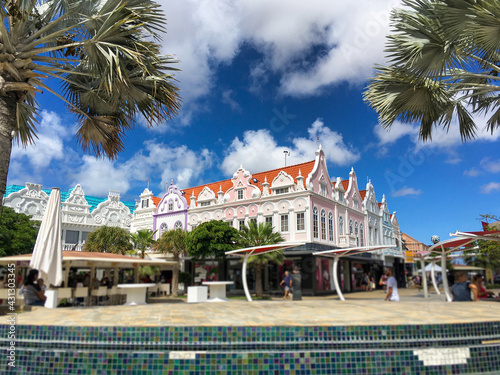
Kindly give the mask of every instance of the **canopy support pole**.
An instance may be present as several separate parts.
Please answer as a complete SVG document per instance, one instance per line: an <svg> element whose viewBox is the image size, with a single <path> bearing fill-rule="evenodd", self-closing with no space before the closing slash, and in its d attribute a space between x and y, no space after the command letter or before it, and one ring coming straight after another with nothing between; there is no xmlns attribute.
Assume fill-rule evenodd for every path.
<svg viewBox="0 0 500 375"><path fill-rule="evenodd" d="M434 288L438 296L439 295L441 294L436 283L435 278L435 270L434 265L435 267L435 261L431 261L431 277Z"/></svg>
<svg viewBox="0 0 500 375"><path fill-rule="evenodd" d="M248 289L246 273L248 258L249 260L249 255L245 255L243 262L242 271L242 282L245 294L248 302L252 302L253 301L251 297L250 293Z"/></svg>
<svg viewBox="0 0 500 375"><path fill-rule="evenodd" d="M420 259L422 272L422 280L424 292L424 298L428 299L428 290L427 281L427 277L425 269L425 263L424 259Z"/></svg>
<svg viewBox="0 0 500 375"><path fill-rule="evenodd" d="M341 291L338 281L337 272L338 267L339 256L335 256L332 268L332 271L334 283L335 288L340 300L345 301L345 299Z"/></svg>
<svg viewBox="0 0 500 375"><path fill-rule="evenodd" d="M441 263L443 284L444 291L448 302L452 302L452 298L449 289L447 277L446 268L446 253L442 247Z"/></svg>

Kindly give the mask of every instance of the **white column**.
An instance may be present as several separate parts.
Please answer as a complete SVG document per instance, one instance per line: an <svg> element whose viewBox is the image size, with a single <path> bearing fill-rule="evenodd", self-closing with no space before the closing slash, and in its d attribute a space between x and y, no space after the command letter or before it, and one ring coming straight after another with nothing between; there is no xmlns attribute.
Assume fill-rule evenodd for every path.
<svg viewBox="0 0 500 375"><path fill-rule="evenodd" d="M431 277L434 288L437 294L439 295L441 294L436 283L435 278L435 261L432 261L431 264Z"/></svg>
<svg viewBox="0 0 500 375"><path fill-rule="evenodd" d="M428 298L428 294L427 279L425 269L425 263L423 259L420 259L422 272L422 278L424 293L424 298Z"/></svg>
<svg viewBox="0 0 500 375"><path fill-rule="evenodd" d="M452 297L450 292L447 278L446 267L446 253L442 247L441 262L443 285L444 291L448 302L452 302Z"/></svg>
<svg viewBox="0 0 500 375"><path fill-rule="evenodd" d="M245 294L248 302L252 302L252 299L248 289L246 273L248 259L250 255L246 255L244 258L242 269L242 282Z"/></svg>
<svg viewBox="0 0 500 375"><path fill-rule="evenodd" d="M339 256L335 256L332 268L332 273L334 281L334 285L340 300L345 301L345 299L338 283L338 274L337 276L338 262L340 257Z"/></svg>

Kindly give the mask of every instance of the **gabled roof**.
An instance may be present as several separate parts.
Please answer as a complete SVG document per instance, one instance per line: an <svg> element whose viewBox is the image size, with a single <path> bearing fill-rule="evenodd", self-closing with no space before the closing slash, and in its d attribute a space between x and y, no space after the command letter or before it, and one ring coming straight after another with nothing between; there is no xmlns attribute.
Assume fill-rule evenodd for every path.
<svg viewBox="0 0 500 375"><path fill-rule="evenodd" d="M108 197L104 197L106 198L92 196L85 194L85 198L87 202L90 206L89 211L91 212L96 209L99 204L108 200ZM14 185L10 185L6 187L6 192L4 198L12 193L17 192L21 190L26 188L26 186ZM65 202L70 196L74 188L72 188L67 191L61 191L61 203ZM130 212L132 213L136 210L135 202L129 202L120 200L124 205L129 208ZM40 189L43 191L50 197L51 189Z"/></svg>
<svg viewBox="0 0 500 375"><path fill-rule="evenodd" d="M290 175L296 183L296 178L299 174L299 170L304 179L307 177L314 167L315 159L304 163L257 173L252 174L252 178L256 178L259 182L258 187L260 188L266 179L269 184L271 185L275 177L282 171ZM183 189L185 192L185 197L189 203L189 199L193 194L197 198L205 186L212 190L216 195L220 189L225 193L234 186L231 179L230 179L220 181Z"/></svg>
<svg viewBox="0 0 500 375"><path fill-rule="evenodd" d="M345 191L347 191L349 184L349 180L342 180L342 185Z"/></svg>

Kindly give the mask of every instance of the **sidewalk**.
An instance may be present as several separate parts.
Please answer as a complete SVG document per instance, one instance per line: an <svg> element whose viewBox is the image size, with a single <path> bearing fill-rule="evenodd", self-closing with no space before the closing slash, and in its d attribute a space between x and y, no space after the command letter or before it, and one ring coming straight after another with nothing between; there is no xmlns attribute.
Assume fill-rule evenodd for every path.
<svg viewBox="0 0 500 375"><path fill-rule="evenodd" d="M278 298L267 301L255 301L250 303L245 300L231 300L226 303L210 303L188 304L185 300L164 298L160 303L152 303L140 306L112 306L61 308L55 309L35 308L30 312L21 313L17 317L17 324L23 325L84 326L343 326L366 325L441 324L491 321L500 321L499 302L489 301L452 303L444 302L444 295L430 294L430 299L424 300L422 292L412 289L400 289L401 302L397 303L384 301L385 292L379 291L345 294L346 301L340 301L337 296L305 297L301 301L285 300Z"/></svg>

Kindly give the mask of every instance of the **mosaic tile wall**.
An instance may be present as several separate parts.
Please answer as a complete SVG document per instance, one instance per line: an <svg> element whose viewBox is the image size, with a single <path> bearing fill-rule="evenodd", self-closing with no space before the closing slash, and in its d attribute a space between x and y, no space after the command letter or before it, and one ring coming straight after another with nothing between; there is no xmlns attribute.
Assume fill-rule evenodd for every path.
<svg viewBox="0 0 500 375"><path fill-rule="evenodd" d="M500 322L443 325L363 326L343 327L116 327L16 326L16 368L9 368L5 361L0 372L10 374L128 374L132 375L173 374L409 374L431 375L452 374L500 374ZM9 353L8 326L2 325L0 329L0 348L5 358Z"/></svg>

